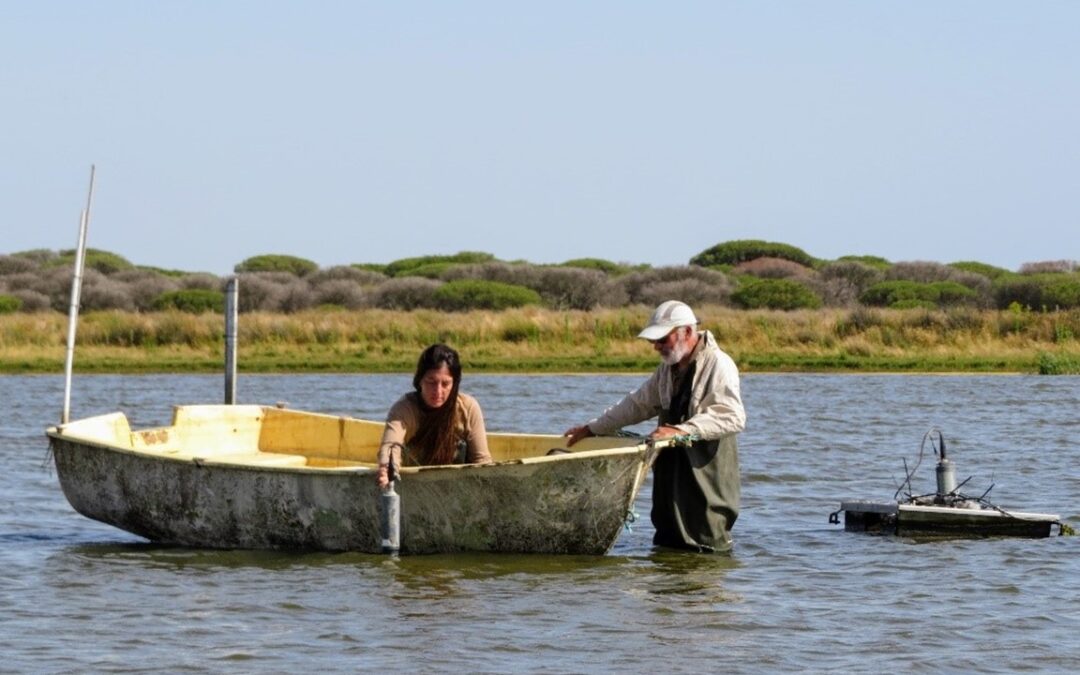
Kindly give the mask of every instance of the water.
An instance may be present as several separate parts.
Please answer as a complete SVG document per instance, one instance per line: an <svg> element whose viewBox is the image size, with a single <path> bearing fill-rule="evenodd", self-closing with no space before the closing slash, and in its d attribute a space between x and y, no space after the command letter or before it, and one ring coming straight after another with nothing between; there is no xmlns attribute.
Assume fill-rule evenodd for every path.
<svg viewBox="0 0 1080 675"><path fill-rule="evenodd" d="M1075 672L1080 670L1080 537L920 542L847 533L826 521L842 498L889 499L931 425L944 429L960 480L974 476L966 492L978 494L992 483L994 502L1013 509L1057 513L1079 525L1080 377L751 375L742 383L751 426L740 438L744 501L730 557L652 552L647 484L636 508L643 517L605 557L467 555L390 558L367 555L213 551L160 547L73 513L46 461L44 427L58 419L64 385L60 377L0 377L0 401L8 414L0 424L0 454L8 467L0 476L0 672L263 672L387 670L497 672L709 672L848 671ZM464 389L479 397L491 430L557 433L584 420L643 380L640 376L467 376ZM211 376L79 376L73 389L74 418L122 409L137 427L168 423L172 404L220 401L223 378ZM379 419L409 384L409 376L241 376L238 399ZM915 481L927 493L935 486L929 459Z"/></svg>

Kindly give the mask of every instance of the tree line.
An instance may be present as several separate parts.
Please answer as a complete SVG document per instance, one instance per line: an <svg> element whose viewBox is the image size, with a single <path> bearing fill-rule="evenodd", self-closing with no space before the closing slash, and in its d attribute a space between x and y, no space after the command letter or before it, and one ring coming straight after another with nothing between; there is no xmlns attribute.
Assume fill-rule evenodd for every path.
<svg viewBox="0 0 1080 675"><path fill-rule="evenodd" d="M892 262L881 257L851 255L832 260L817 259L794 245L756 240L738 240L719 243L692 257L686 265L653 267L586 257L552 265L500 260L490 253L476 252L410 257L385 264L363 263L322 268L310 260L283 254L256 255L237 264L240 311L290 313L314 308L466 311L474 309L496 310L534 305L560 310L584 310L655 304L674 297L693 305L716 305L742 309L813 309L822 307L945 308L1009 309L1041 312L1080 308L1080 268L1076 261L1058 260L1027 263L1015 272L972 260L944 264L926 261ZM84 310L219 312L223 310L226 277L137 265L114 252L88 249L81 301ZM74 251L36 250L0 255L0 313L67 311Z"/></svg>

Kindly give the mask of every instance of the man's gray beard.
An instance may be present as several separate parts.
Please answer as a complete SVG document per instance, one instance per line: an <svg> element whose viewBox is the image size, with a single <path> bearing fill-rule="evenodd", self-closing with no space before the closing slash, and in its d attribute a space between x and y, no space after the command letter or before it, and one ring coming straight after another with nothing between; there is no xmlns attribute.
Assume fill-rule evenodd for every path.
<svg viewBox="0 0 1080 675"><path fill-rule="evenodd" d="M677 364L689 353L689 349L687 345L684 337L679 337L675 344L667 355L661 354L661 358L663 363L669 366L673 366Z"/></svg>

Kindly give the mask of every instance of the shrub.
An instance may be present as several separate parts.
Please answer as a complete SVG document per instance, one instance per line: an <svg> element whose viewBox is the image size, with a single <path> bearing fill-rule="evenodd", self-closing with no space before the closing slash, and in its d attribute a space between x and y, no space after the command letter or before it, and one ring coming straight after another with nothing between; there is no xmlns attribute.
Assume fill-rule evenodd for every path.
<svg viewBox="0 0 1080 675"><path fill-rule="evenodd" d="M972 290L973 294L964 294L964 303L988 307L993 304L993 286L989 279L984 275L937 263L936 262L899 262L885 272L885 279L909 281L927 285L944 282L951 282L960 284ZM929 300L937 304L940 298L923 295L918 299ZM956 299L950 295L947 303L955 303ZM938 291L948 292L948 287L939 287Z"/></svg>
<svg viewBox="0 0 1080 675"><path fill-rule="evenodd" d="M633 266L626 264L621 264L598 258L578 258L561 263L559 267L567 267L596 270L600 271L610 276L620 276L628 273L634 271L635 267L639 269L645 266Z"/></svg>
<svg viewBox="0 0 1080 675"><path fill-rule="evenodd" d="M442 262L433 262L403 270L396 275L398 277L422 277L432 279L439 279L447 270L461 265L459 263L447 262Z"/></svg>
<svg viewBox="0 0 1080 675"><path fill-rule="evenodd" d="M374 263L353 263L348 266L366 272L373 272L385 276L387 276L386 272L387 266L386 264Z"/></svg>
<svg viewBox="0 0 1080 675"><path fill-rule="evenodd" d="M315 295L306 280L296 279L283 285L279 304L281 311L288 313L294 313L311 307L315 302Z"/></svg>
<svg viewBox="0 0 1080 675"><path fill-rule="evenodd" d="M885 280L902 280L920 283L928 283L953 279L954 273L959 275L960 271L940 263L925 261L908 261L904 262L898 262L885 271L884 276Z"/></svg>
<svg viewBox="0 0 1080 675"><path fill-rule="evenodd" d="M882 272L877 268L852 260L842 260L826 264L818 270L818 277L804 282L822 298L824 303L829 306L852 306L856 304L861 293L871 285L881 280Z"/></svg>
<svg viewBox="0 0 1080 675"><path fill-rule="evenodd" d="M93 269L105 275L110 275L123 270L131 269L135 266L124 257L114 253L88 247L85 252L84 269ZM50 259L46 265L73 268L76 250L72 249L60 251L58 257Z"/></svg>
<svg viewBox="0 0 1080 675"><path fill-rule="evenodd" d="M357 285L366 286L376 285L385 282L388 278L385 274L355 266L336 266L317 271L306 277L306 281L314 287L330 282L339 281L347 281Z"/></svg>
<svg viewBox="0 0 1080 675"><path fill-rule="evenodd" d="M11 294L21 301L21 312L37 312L48 311L52 310L49 296L34 290L25 289L13 291Z"/></svg>
<svg viewBox="0 0 1080 675"><path fill-rule="evenodd" d="M991 280L994 280L1004 275L1013 274L1009 270L984 263L973 261L961 261L948 264L950 267L967 272L981 275Z"/></svg>
<svg viewBox="0 0 1080 675"><path fill-rule="evenodd" d="M209 312L224 313L225 297L223 293L218 291L195 289L185 289L165 292L159 295L153 302L153 309L160 311L172 309L194 314Z"/></svg>
<svg viewBox="0 0 1080 675"><path fill-rule="evenodd" d="M366 300L364 292L360 285L344 278L319 284L314 290L314 303L319 306L326 305L333 305L351 309L358 309L365 306Z"/></svg>
<svg viewBox="0 0 1080 675"><path fill-rule="evenodd" d="M146 272L151 272L168 278L179 279L188 275L192 273L191 272L180 270L162 268L153 266L141 265L136 265L135 269Z"/></svg>
<svg viewBox="0 0 1080 675"><path fill-rule="evenodd" d="M318 269L318 265L312 261L290 255L274 254L266 254L248 258L235 266L234 271L238 273L269 272L285 272L300 277L313 273Z"/></svg>
<svg viewBox="0 0 1080 675"><path fill-rule="evenodd" d="M892 263L883 257L867 255L846 255L838 258L836 262L852 262L859 263L868 267L879 270L884 270L890 267Z"/></svg>
<svg viewBox="0 0 1080 675"><path fill-rule="evenodd" d="M463 251L453 255L434 255L406 258L397 260L386 265L385 274L392 277L402 276L410 270L434 263L471 264L487 262L496 259L490 253Z"/></svg>
<svg viewBox="0 0 1080 675"><path fill-rule="evenodd" d="M770 257L760 257L737 264L732 271L737 274L746 274L761 278L774 278L807 277L813 274L813 270L799 263L782 258Z"/></svg>
<svg viewBox="0 0 1080 675"><path fill-rule="evenodd" d="M1076 275L1066 275L1059 273L1023 275L1004 277L995 282L995 299L997 307L1003 309L1015 304L1021 307L1037 310L1060 308L1064 309L1080 307L1080 278Z"/></svg>
<svg viewBox="0 0 1080 675"><path fill-rule="evenodd" d="M85 270L80 298L80 306L87 310L111 310L134 311L135 306L131 291L128 285L89 269Z"/></svg>
<svg viewBox="0 0 1080 675"><path fill-rule="evenodd" d="M189 273L177 279L180 288L185 289L220 290L224 288L224 280L214 275L207 273Z"/></svg>
<svg viewBox="0 0 1080 675"><path fill-rule="evenodd" d="M493 281L536 289L541 283L541 268L528 263L513 264L504 262L488 262L486 263L454 266L446 270L441 277L444 281L451 281L461 279L478 279Z"/></svg>
<svg viewBox="0 0 1080 675"><path fill-rule="evenodd" d="M747 309L763 308L789 310L803 308L819 308L822 304L821 298L803 284L789 279L746 279L739 288L732 293L731 298L738 305Z"/></svg>
<svg viewBox="0 0 1080 675"><path fill-rule="evenodd" d="M940 306L954 306L968 304L972 304L977 300L978 296L976 292L970 288L954 281L941 281L930 284L936 297L935 302Z"/></svg>
<svg viewBox="0 0 1080 675"><path fill-rule="evenodd" d="M689 266L668 266L655 268L640 272L634 272L618 279L617 283L622 286L630 303L637 304L652 304L657 294L647 289L662 283L695 280L704 285L712 288L710 303L726 304L732 288L731 282L725 274L717 270L691 265Z"/></svg>
<svg viewBox="0 0 1080 675"><path fill-rule="evenodd" d="M126 284L130 296L136 309L140 311L147 311L153 309L153 304L157 297L164 293L179 289L179 283L177 279L164 276L158 273L144 269L133 269L118 272L111 277L114 281Z"/></svg>
<svg viewBox="0 0 1080 675"><path fill-rule="evenodd" d="M867 288L859 297L860 302L867 305L882 307L896 307L898 303L912 303L929 302L932 306L936 303L937 299L934 289L927 284L908 280L890 280L876 283Z"/></svg>
<svg viewBox="0 0 1080 675"><path fill-rule="evenodd" d="M1063 276L1050 280L1044 288L1044 303L1047 308L1053 308L1068 309L1080 307L1080 277L1074 276Z"/></svg>
<svg viewBox="0 0 1080 675"><path fill-rule="evenodd" d="M34 249L10 254L13 257L25 258L33 262L39 266L45 266L58 257L57 253L48 249Z"/></svg>
<svg viewBox="0 0 1080 675"><path fill-rule="evenodd" d="M244 312L265 311L269 312L280 311L289 285L298 279L290 273L274 272L264 272L262 273L248 273L237 275L238 285L238 312Z"/></svg>
<svg viewBox="0 0 1080 675"><path fill-rule="evenodd" d="M392 279L375 288L373 302L376 307L395 310L409 310L434 306L434 297L436 290L443 284L441 282L420 277L405 277L398 279Z"/></svg>
<svg viewBox="0 0 1080 675"><path fill-rule="evenodd" d="M538 269L538 279L531 287L549 307L560 309L590 310L597 306L605 296L605 292L610 282L606 274L598 270L567 267L553 267Z"/></svg>
<svg viewBox="0 0 1080 675"><path fill-rule="evenodd" d="M540 295L532 289L498 282L481 280L456 280L445 284L435 291L434 300L441 309L462 311L472 309L484 309L499 310L531 304L540 304L541 300Z"/></svg>
<svg viewBox="0 0 1080 675"><path fill-rule="evenodd" d="M0 255L0 276L23 273L32 272L38 269L39 265L34 261L28 258L12 255Z"/></svg>
<svg viewBox="0 0 1080 675"><path fill-rule="evenodd" d="M23 304L19 298L12 295L2 294L0 297L0 314L7 314L16 312L20 310Z"/></svg>
<svg viewBox="0 0 1080 675"><path fill-rule="evenodd" d="M698 254L690 260L690 264L705 267L727 264L732 265L762 257L768 257L786 259L810 267L814 266L815 260L803 250L791 245L757 240L734 240L718 244Z"/></svg>
<svg viewBox="0 0 1080 675"><path fill-rule="evenodd" d="M1021 265L1019 272L1025 275L1056 273L1069 273L1077 270L1077 265L1076 261L1068 260L1057 260L1053 261L1027 262Z"/></svg>
<svg viewBox="0 0 1080 675"><path fill-rule="evenodd" d="M667 300L676 299L692 306L728 304L731 290L727 287L720 287L708 284L698 279L689 278L670 281L660 281L640 287L637 292L637 302L646 305L655 306Z"/></svg>

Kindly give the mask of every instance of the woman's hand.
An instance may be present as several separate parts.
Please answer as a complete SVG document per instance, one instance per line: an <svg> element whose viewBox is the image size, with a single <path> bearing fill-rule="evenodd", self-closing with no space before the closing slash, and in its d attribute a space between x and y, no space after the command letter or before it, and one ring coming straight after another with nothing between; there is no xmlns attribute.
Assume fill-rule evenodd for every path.
<svg viewBox="0 0 1080 675"><path fill-rule="evenodd" d="M379 464L376 474L376 481L379 488L384 489L390 484L389 475L389 468L387 464Z"/></svg>

